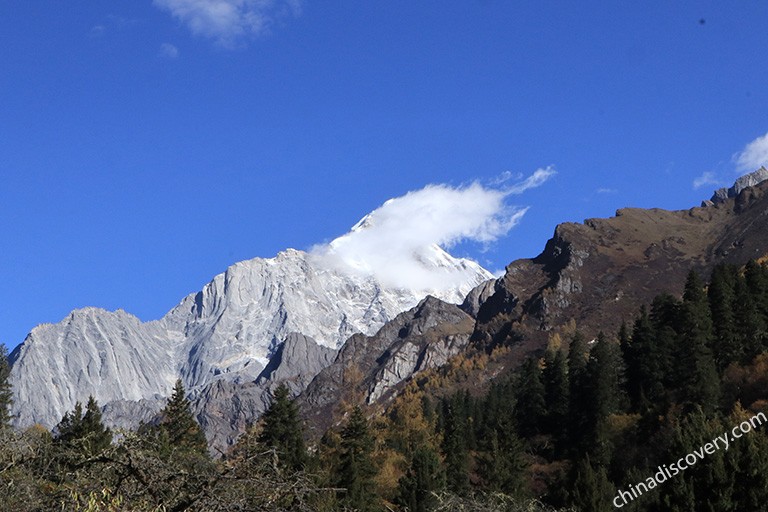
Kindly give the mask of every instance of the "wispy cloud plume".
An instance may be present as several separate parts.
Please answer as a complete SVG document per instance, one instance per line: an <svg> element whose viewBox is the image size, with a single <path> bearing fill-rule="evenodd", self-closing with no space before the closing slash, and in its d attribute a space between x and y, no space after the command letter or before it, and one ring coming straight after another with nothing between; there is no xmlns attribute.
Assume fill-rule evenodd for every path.
<svg viewBox="0 0 768 512"><path fill-rule="evenodd" d="M291 16L298 16L301 11L301 0L152 0L156 6L168 11L188 27L193 34L213 39L225 47L234 47L247 38L260 35L267 31L276 20Z"/></svg>
<svg viewBox="0 0 768 512"><path fill-rule="evenodd" d="M705 186L722 186L722 182L717 178L714 172L710 171L705 171L702 175L695 178L692 185L694 189L698 189Z"/></svg>
<svg viewBox="0 0 768 512"><path fill-rule="evenodd" d="M768 133L757 138L751 142L740 152L733 156L737 167L737 171L742 172L751 172L756 170L762 166L768 165Z"/></svg>
<svg viewBox="0 0 768 512"><path fill-rule="evenodd" d="M523 181L504 187L493 188L476 183L460 187L452 187L444 184L430 185L397 198L391 199L365 217L348 233L328 244L314 247L312 253L331 265L340 266L373 276L386 285L416 287L427 289L441 288L461 279L462 275L446 275L435 260L443 252L435 247L448 248L465 240L488 244L505 235L520 222L527 211L527 207L506 204L508 197L542 185L556 173L552 168L538 170Z"/></svg>

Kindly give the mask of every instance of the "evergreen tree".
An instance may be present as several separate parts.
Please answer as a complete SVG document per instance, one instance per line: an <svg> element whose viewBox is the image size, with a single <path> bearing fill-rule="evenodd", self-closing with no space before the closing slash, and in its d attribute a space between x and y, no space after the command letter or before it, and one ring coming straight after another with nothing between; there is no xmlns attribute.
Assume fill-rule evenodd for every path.
<svg viewBox="0 0 768 512"><path fill-rule="evenodd" d="M76 402L74 409L66 413L56 428L57 433L56 440L60 446L65 446L85 455L92 455L100 452L111 444L112 432L104 426L100 409L94 397L90 395L84 411L81 402Z"/></svg>
<svg viewBox="0 0 768 512"><path fill-rule="evenodd" d="M518 382L518 390L516 400L515 413L518 430L523 437L531 437L542 433L542 427L544 423L546 411L545 396L545 391L538 359L529 357L523 365Z"/></svg>
<svg viewBox="0 0 768 512"><path fill-rule="evenodd" d="M181 379L177 379L171 396L162 412L159 427L160 440L166 450L179 450L192 453L207 454L207 442L202 430L190 411L190 403L186 396L186 392Z"/></svg>
<svg viewBox="0 0 768 512"><path fill-rule="evenodd" d="M433 510L437 500L435 494L445 487L445 474L438 454L430 446L420 446L414 451L407 472L398 482L398 492L395 502L410 512L427 512Z"/></svg>
<svg viewBox="0 0 768 512"><path fill-rule="evenodd" d="M620 359L617 346L600 333L596 343L590 352L586 370L585 402L586 430L581 441L584 445L584 450L593 453L593 460L599 464L606 465L610 462L611 449L604 435L607 416L619 412L623 401L621 388L622 370L622 363Z"/></svg>
<svg viewBox="0 0 768 512"><path fill-rule="evenodd" d="M664 510L679 512L694 510L698 511L717 512L724 510L748 510L732 508L733 496L734 473L725 466L724 459L726 452L719 450L707 455L706 460L700 460L683 472L664 482L659 491L661 504ZM723 431L723 425L718 421L709 421L701 408L697 408L679 424L675 426L664 459L669 460L700 448Z"/></svg>
<svg viewBox="0 0 768 512"><path fill-rule="evenodd" d="M664 381L666 377L665 372L665 355L658 345L657 332L645 307L642 307L640 313L633 326L631 341L624 346L624 356L626 367L627 388L634 410L645 411L663 402L665 395Z"/></svg>
<svg viewBox="0 0 768 512"><path fill-rule="evenodd" d="M102 414L97 402L93 396L89 396L82 422L83 426L84 434L90 449L93 453L97 453L109 446L112 440L112 433L110 429L104 426L102 419Z"/></svg>
<svg viewBox="0 0 768 512"><path fill-rule="evenodd" d="M513 424L504 423L491 431L485 441L485 449L479 465L480 472L487 488L509 495L522 495L525 484L525 476L526 464L523 458L524 450L523 443L519 438Z"/></svg>
<svg viewBox="0 0 768 512"><path fill-rule="evenodd" d="M345 490L340 496L340 503L362 512L378 510L374 478L378 474L372 459L374 440L369 431L368 421L359 407L355 407L347 424L341 434L339 465L336 472L336 485Z"/></svg>
<svg viewBox="0 0 768 512"><path fill-rule="evenodd" d="M579 378L582 377L586 369L588 353L588 347L583 335L577 331L573 336L570 343L567 364L568 362L569 378L571 389L576 386Z"/></svg>
<svg viewBox="0 0 768 512"><path fill-rule="evenodd" d="M443 420L443 441L442 450L444 455L446 470L446 481L448 489L459 494L465 493L469 487L469 461L467 441L468 419L464 405L462 393L456 393L449 399L443 402L442 416Z"/></svg>
<svg viewBox="0 0 768 512"><path fill-rule="evenodd" d="M736 329L737 346L741 347L741 362L746 363L750 361L757 355L763 351L764 343L763 335L766 325L763 313L760 309L758 301L744 277L736 280L735 291L735 297L734 316Z"/></svg>
<svg viewBox="0 0 768 512"><path fill-rule="evenodd" d="M745 266L744 273L744 278L757 307L762 314L764 327L768 319L768 269L764 266L751 259Z"/></svg>
<svg viewBox="0 0 768 512"><path fill-rule="evenodd" d="M718 371L722 373L728 365L741 359L742 348L738 344L736 334L736 327L734 311L736 307L735 287L738 276L733 267L725 265L719 265L713 269L707 293L713 324L713 353Z"/></svg>
<svg viewBox="0 0 768 512"><path fill-rule="evenodd" d="M298 413L295 403L290 399L288 387L281 383L275 391L270 407L262 416L263 428L258 440L268 447L277 450L278 459L282 467L295 471L303 469L307 461L307 455L304 443L302 427L298 417Z"/></svg>
<svg viewBox="0 0 768 512"><path fill-rule="evenodd" d="M60 443L66 444L83 437L84 430L83 425L83 412L82 403L77 401L72 411L67 411L55 429L56 433L56 441Z"/></svg>
<svg viewBox="0 0 768 512"><path fill-rule="evenodd" d="M583 444L588 427L585 412L588 406L588 396L586 391L587 381L587 374L586 370L588 349L586 342L578 331L573 337L569 348L568 361L569 397L570 396L568 429L569 445L574 452L578 453Z"/></svg>
<svg viewBox="0 0 768 512"><path fill-rule="evenodd" d="M9 379L11 368L8 356L7 348L4 344L0 344L0 430L6 429L10 428L11 414L10 410L13 403L13 395Z"/></svg>
<svg viewBox="0 0 768 512"><path fill-rule="evenodd" d="M751 510L766 510L768 502L768 438L764 432L753 432L742 437L725 453L728 472L732 474L733 481L732 502L734 511ZM742 422L750 419L751 415L737 403L728 419L728 425L738 425Z"/></svg>
<svg viewBox="0 0 768 512"><path fill-rule="evenodd" d="M576 467L572 488L571 505L579 512L612 512L614 509L612 505L612 499L615 495L615 489L611 484L603 467L594 467L590 461L590 457L586 456L579 461Z"/></svg>
<svg viewBox="0 0 768 512"><path fill-rule="evenodd" d="M714 412L718 405L720 396L719 379L711 350L712 338L712 325L708 300L704 292L703 284L698 275L692 271L687 278L681 311L679 338L679 359L681 398L683 402L692 405L700 405L707 414Z"/></svg>
<svg viewBox="0 0 768 512"><path fill-rule="evenodd" d="M555 438L556 449L559 450L566 441L570 395L569 390L568 373L566 357L562 350L549 351L545 358L546 365L542 373L542 378L545 390L546 415L545 430Z"/></svg>

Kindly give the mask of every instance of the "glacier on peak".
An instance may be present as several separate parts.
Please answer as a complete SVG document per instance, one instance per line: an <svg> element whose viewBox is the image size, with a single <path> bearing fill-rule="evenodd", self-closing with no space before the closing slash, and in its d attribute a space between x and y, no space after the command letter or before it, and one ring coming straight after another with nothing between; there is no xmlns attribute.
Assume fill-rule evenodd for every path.
<svg viewBox="0 0 768 512"><path fill-rule="evenodd" d="M235 263L205 285L201 291L189 295L159 320L144 322L121 310L111 312L97 308L77 309L57 324L46 324L35 327L12 355L11 381L15 395L15 424L21 428L38 422L50 429L79 401L85 402L91 394L103 405L128 402L162 403L161 399L168 396L176 378L182 378L188 390L195 392L215 381L252 382L258 379L290 333L299 333L330 349L336 349L354 333L372 334L397 314L414 306L428 294L452 303L461 303L471 289L494 276L472 260L455 258L434 243L410 252L402 281L383 279L370 268L356 268L329 249L343 245L346 234L330 243L326 252L288 249L271 258L256 258ZM416 272L430 274L430 279L408 284L407 277ZM365 216L350 233L367 230Z"/></svg>

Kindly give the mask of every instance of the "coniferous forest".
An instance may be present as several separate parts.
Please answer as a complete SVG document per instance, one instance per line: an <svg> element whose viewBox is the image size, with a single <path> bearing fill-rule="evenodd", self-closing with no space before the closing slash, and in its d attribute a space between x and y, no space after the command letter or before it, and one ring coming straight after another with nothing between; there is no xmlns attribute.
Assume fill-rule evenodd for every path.
<svg viewBox="0 0 768 512"><path fill-rule="evenodd" d="M12 399L7 352L0 356L0 502L4 511L71 511L528 511L563 510L598 512L621 508L632 511L768 511L768 440L764 427L755 429L631 500L615 501L619 494L743 422L768 409L768 267L753 261L743 267L720 265L707 277L690 272L684 290L671 290L626 319L619 332L602 332L590 340L575 327L567 339L553 336L545 352L530 355L512 374L500 374L486 389L446 389L433 374L412 379L383 412L352 404L341 404L338 424L316 439L309 436L286 386L276 388L270 408L227 453L211 454L191 411L182 382L178 382L158 419L133 431L111 431L103 425L99 405L92 397L66 414L52 432L38 426L19 433L10 428L9 406Z"/></svg>

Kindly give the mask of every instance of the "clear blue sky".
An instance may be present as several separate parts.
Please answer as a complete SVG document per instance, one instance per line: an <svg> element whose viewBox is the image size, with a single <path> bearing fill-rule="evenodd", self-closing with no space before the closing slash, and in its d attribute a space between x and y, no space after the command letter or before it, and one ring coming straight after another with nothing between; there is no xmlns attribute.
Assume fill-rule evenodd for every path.
<svg viewBox="0 0 768 512"><path fill-rule="evenodd" d="M465 243L454 250L496 270L516 258L536 256L558 222L611 215L622 206L686 208L709 196L717 181L731 183L740 171L732 156L768 131L768 29L768 2L562 1L276 1L264 12L245 0L242 12L205 11L206 2L175 0L101 2L5 1L0 10L0 341L13 348L36 323L60 321L71 309L89 305L130 311L147 321L158 317L236 260L272 256L288 246L303 249L345 233L360 217L388 199L431 184L491 183L504 172L527 176L540 167L554 166L558 174L538 188L509 198L510 205L531 207L519 225L489 247ZM695 190L694 180L704 177L707 184Z"/></svg>

